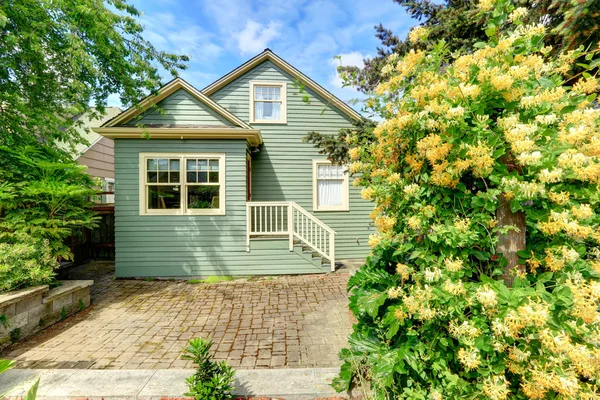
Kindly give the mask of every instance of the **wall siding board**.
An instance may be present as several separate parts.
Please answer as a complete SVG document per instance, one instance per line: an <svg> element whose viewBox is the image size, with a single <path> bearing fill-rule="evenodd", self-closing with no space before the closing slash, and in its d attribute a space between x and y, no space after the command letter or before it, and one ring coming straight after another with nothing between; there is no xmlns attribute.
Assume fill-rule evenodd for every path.
<svg viewBox="0 0 600 400"><path fill-rule="evenodd" d="M116 273L118 277L232 275L317 273L324 271L293 252L246 251L246 175L245 168L247 145L246 140L169 140L115 139L115 168L116 174L115 207ZM156 152L225 153L226 214L217 216L139 216L139 156L140 152Z"/></svg>
<svg viewBox="0 0 600 400"><path fill-rule="evenodd" d="M253 201L294 201L328 225L337 232L336 241L336 259L363 258L369 255L368 236L375 232L369 214L374 205L362 199L360 195L360 189L353 187L350 180L350 212L325 212L313 211L313 196L312 159L325 159L311 144L303 143L301 139L313 130L328 134L337 134L340 128L353 126L348 117L308 88L302 94L292 77L268 60L213 94L210 98L249 124L250 103L249 82L253 80L266 81L287 81L287 124L254 124L253 127L260 129L264 143L257 154L253 154L252 189ZM303 99L304 94L309 96L308 104Z"/></svg>
<svg viewBox="0 0 600 400"><path fill-rule="evenodd" d="M163 109L165 113L163 114L152 108L141 114L139 118L134 118L125 124L132 126L138 124L189 124L213 126L231 126L232 123L207 106L185 90L180 89L158 103L158 106Z"/></svg>

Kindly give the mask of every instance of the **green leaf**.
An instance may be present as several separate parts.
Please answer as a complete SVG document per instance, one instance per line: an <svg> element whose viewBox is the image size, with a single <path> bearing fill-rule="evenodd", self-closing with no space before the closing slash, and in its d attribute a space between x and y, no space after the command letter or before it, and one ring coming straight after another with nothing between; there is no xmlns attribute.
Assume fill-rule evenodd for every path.
<svg viewBox="0 0 600 400"><path fill-rule="evenodd" d="M11 368L13 367L14 363L12 360L8 360L0 359L0 374L5 372Z"/></svg>
<svg viewBox="0 0 600 400"><path fill-rule="evenodd" d="M487 335L481 335L477 337L476 336L474 343L476 348L480 349L482 351L487 352L491 352L493 349L491 336Z"/></svg>
<svg viewBox="0 0 600 400"><path fill-rule="evenodd" d="M376 337L368 333L362 332L355 332L348 337L348 342L350 347L355 351L362 353L374 353L378 352L382 349L383 345L381 341Z"/></svg>
<svg viewBox="0 0 600 400"><path fill-rule="evenodd" d="M374 290L366 291L366 290L360 292L359 296L356 301L359 313L365 313L374 318L378 315L380 307L384 304L388 297L386 292Z"/></svg>
<svg viewBox="0 0 600 400"><path fill-rule="evenodd" d="M39 386L40 379L38 378L34 384L28 391L24 399L25 400L35 400L37 395L38 386Z"/></svg>
<svg viewBox="0 0 600 400"><path fill-rule="evenodd" d="M538 274L537 281L541 283L545 283L549 281L553 278L553 273L552 271L548 271L539 275Z"/></svg>

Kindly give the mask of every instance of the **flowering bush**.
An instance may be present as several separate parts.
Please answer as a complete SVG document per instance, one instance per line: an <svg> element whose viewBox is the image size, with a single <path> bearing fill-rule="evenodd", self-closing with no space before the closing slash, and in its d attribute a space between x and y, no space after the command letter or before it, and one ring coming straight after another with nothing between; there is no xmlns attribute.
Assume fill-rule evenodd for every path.
<svg viewBox="0 0 600 400"><path fill-rule="evenodd" d="M372 215L380 233L371 237L372 253L365 266L350 279L351 307L358 320L342 358L345 363L335 385L341 390L349 387L358 374L369 380L377 398L410 399L599 399L597 381L600 376L600 237L598 209L600 174L600 110L592 107L599 82L586 71L567 82L565 77L576 58L584 56L589 70L598 66L594 51L575 50L549 59L550 49L543 46L544 26L524 26L520 21L527 10L514 8L507 0L481 1L481 12L489 17L488 43L476 43L474 52L451 58L441 42L431 52L411 51L404 59L390 55L383 70L387 77L367 103L384 119L374 130L375 142L367 146L353 145L350 171L357 176L354 184L364 186L363 197L377 203ZM507 203L512 213L525 216L526 248L518 252L520 262L512 266L498 248L500 238L519 229L497 218L497 210ZM414 41L427 36L421 29L410 36ZM507 270L513 278L502 280Z"/></svg>

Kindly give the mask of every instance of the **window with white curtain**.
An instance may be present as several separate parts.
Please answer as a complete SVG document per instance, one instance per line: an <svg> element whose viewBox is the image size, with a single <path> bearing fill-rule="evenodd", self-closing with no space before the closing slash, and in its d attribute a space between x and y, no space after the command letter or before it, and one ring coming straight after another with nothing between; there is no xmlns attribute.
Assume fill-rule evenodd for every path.
<svg viewBox="0 0 600 400"><path fill-rule="evenodd" d="M287 123L286 108L286 82L273 82L269 81L265 82L251 81L250 86L251 99L250 104L250 119L251 123Z"/></svg>
<svg viewBox="0 0 600 400"><path fill-rule="evenodd" d="M225 155L221 153L213 154L204 153L194 154L146 153L140 153L140 215L170 215L193 214L220 215L225 214L224 200L225 190L224 179Z"/></svg>
<svg viewBox="0 0 600 400"><path fill-rule="evenodd" d="M348 174L344 166L334 165L330 162L326 160L313 160L313 207L314 211L349 211L349 195Z"/></svg>

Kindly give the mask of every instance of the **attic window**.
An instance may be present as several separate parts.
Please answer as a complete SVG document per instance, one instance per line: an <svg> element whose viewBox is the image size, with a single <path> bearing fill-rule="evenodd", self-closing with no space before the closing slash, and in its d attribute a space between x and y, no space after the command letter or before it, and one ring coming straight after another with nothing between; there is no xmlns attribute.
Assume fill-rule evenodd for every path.
<svg viewBox="0 0 600 400"><path fill-rule="evenodd" d="M264 82L260 81L250 81L250 123L276 123L283 124L287 123L286 83L282 82L268 81Z"/></svg>

